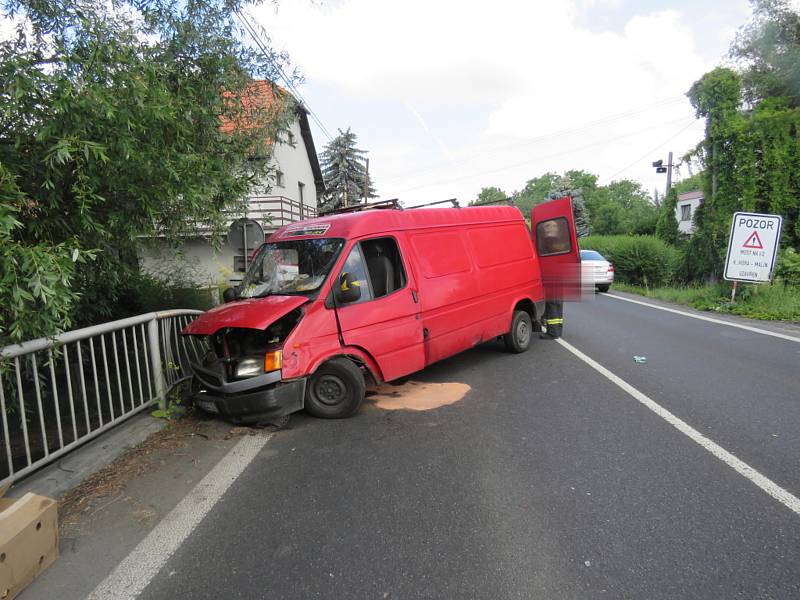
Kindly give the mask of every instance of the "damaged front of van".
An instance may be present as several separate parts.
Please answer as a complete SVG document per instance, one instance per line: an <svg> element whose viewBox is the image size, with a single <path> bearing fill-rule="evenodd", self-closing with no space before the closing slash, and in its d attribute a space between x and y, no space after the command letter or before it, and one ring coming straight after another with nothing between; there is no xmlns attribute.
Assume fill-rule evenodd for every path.
<svg viewBox="0 0 800 600"><path fill-rule="evenodd" d="M256 253L241 284L230 301L201 315L181 331L183 335L194 336L204 350L203 355L191 364L193 372L192 393L196 406L207 412L218 415L234 423L274 422L303 408L308 369L308 353L303 351L311 338L338 346L336 323L319 296L344 246L345 239L324 237L300 238L264 243Z"/></svg>

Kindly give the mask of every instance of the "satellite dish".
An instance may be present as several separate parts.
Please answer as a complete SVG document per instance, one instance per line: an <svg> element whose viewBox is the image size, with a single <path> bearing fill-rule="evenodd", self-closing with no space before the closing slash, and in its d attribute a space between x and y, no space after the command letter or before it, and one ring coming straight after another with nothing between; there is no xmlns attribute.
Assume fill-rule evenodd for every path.
<svg viewBox="0 0 800 600"><path fill-rule="evenodd" d="M249 255L265 241L265 233L262 226L256 221L252 219L241 218L236 220L231 225L227 237L228 244L236 251L242 254Z"/></svg>

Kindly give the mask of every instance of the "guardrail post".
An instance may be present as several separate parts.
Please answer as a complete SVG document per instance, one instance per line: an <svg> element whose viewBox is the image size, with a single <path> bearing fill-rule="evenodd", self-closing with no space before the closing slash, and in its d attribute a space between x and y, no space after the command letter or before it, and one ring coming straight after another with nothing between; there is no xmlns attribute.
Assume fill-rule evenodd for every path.
<svg viewBox="0 0 800 600"><path fill-rule="evenodd" d="M148 341L148 345L150 356L150 363L152 367L155 391L155 396L159 402L159 406L162 410L166 408L166 385L162 368L162 364L160 352L160 344L158 328L158 319L155 317L147 323Z"/></svg>

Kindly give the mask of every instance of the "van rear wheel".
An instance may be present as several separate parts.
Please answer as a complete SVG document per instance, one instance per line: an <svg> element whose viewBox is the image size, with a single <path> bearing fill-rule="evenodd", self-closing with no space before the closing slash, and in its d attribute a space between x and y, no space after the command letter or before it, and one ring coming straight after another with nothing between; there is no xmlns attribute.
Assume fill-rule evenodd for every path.
<svg viewBox="0 0 800 600"><path fill-rule="evenodd" d="M505 345L508 350L515 353L521 353L527 351L530 345L533 330L532 323L530 316L526 311L516 310L513 314L511 328L510 332L503 336Z"/></svg>
<svg viewBox="0 0 800 600"><path fill-rule="evenodd" d="M305 401L305 410L317 418L345 418L353 415L359 408L364 398L365 392L365 382L361 370L351 361L345 358L335 358L323 364L311 377L308 383Z"/></svg>

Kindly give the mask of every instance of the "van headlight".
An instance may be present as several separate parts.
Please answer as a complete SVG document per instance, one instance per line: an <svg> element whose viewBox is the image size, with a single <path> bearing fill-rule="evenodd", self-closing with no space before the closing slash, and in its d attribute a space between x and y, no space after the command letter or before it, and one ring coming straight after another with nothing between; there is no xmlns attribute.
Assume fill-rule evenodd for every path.
<svg viewBox="0 0 800 600"><path fill-rule="evenodd" d="M235 376L238 378L244 378L251 377L263 374L263 367L264 365L261 358L256 357L251 358L244 358L237 363L235 371Z"/></svg>

